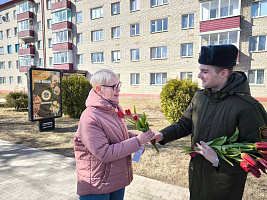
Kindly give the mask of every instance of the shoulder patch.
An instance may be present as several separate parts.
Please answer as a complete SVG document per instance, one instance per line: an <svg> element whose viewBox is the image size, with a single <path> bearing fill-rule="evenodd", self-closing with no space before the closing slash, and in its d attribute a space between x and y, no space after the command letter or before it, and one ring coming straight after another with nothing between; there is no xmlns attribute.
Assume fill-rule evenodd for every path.
<svg viewBox="0 0 267 200"><path fill-rule="evenodd" d="M235 93L237 96L250 103L251 104L255 104L259 102L259 101L255 99L251 96L247 94L241 93Z"/></svg>

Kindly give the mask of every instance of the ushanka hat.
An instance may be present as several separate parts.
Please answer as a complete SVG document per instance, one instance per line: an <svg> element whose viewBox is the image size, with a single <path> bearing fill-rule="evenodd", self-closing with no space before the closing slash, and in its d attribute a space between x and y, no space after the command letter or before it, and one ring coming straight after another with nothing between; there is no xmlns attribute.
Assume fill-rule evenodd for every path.
<svg viewBox="0 0 267 200"><path fill-rule="evenodd" d="M198 61L201 64L212 65L220 67L231 68L232 68L236 65L236 61L238 54L238 50L236 46L232 45L211 45L207 46L202 46L201 49L200 55Z"/></svg>

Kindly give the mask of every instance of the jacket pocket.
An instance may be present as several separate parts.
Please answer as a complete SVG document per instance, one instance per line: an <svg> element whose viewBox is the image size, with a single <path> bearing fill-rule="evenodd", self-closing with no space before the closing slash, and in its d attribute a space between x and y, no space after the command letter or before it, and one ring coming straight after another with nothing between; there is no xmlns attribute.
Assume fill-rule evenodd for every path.
<svg viewBox="0 0 267 200"><path fill-rule="evenodd" d="M106 183L108 179L111 167L111 163L106 163L104 174L103 179L102 177L102 182Z"/></svg>

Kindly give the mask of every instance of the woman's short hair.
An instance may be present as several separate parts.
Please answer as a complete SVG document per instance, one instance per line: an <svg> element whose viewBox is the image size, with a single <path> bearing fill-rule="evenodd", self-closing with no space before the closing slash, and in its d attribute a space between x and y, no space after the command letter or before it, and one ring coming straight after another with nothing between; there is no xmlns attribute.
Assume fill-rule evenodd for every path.
<svg viewBox="0 0 267 200"><path fill-rule="evenodd" d="M118 79L118 78L117 74L110 70L106 69L102 69L98 71L93 74L90 80L90 82L93 88L96 89L96 86L106 85L109 84L109 83L114 77Z"/></svg>

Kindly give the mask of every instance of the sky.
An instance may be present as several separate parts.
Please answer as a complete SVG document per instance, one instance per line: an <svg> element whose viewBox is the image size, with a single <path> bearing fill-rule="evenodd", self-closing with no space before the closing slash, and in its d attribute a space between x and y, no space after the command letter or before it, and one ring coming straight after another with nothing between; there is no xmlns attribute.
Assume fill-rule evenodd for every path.
<svg viewBox="0 0 267 200"><path fill-rule="evenodd" d="M0 4L6 3L7 2L12 0L0 0Z"/></svg>

